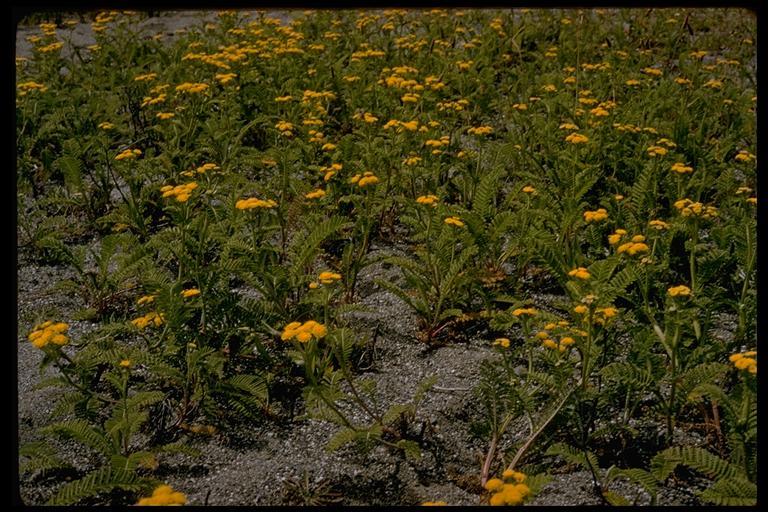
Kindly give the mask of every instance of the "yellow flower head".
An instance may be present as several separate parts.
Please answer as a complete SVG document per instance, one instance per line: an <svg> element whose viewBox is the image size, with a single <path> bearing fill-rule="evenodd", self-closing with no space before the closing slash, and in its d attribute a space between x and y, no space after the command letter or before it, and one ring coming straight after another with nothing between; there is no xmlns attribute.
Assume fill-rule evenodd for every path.
<svg viewBox="0 0 768 512"><path fill-rule="evenodd" d="M693 172L693 168L689 166L687 166L683 163L681 162L677 162L671 166L671 170L677 173L682 174L691 173Z"/></svg>
<svg viewBox="0 0 768 512"><path fill-rule="evenodd" d="M567 136L565 140L570 143L575 144L585 143L589 141L589 139L587 136L574 132Z"/></svg>
<svg viewBox="0 0 768 512"><path fill-rule="evenodd" d="M139 305L152 303L156 297L155 295L147 295L141 297L137 300L137 304Z"/></svg>
<svg viewBox="0 0 768 512"><path fill-rule="evenodd" d="M235 205L236 208L242 210L246 210L258 208L263 208L268 209L276 207L277 203L273 200L264 200L256 198L248 198L246 199L242 199L237 201Z"/></svg>
<svg viewBox="0 0 768 512"><path fill-rule="evenodd" d="M525 316L534 316L538 314L538 311L534 308L518 308L513 311L512 315L516 317Z"/></svg>
<svg viewBox="0 0 768 512"><path fill-rule="evenodd" d="M142 154L141 150L137 149L127 149L119 153L115 158L115 160L134 159L138 157L138 156Z"/></svg>
<svg viewBox="0 0 768 512"><path fill-rule="evenodd" d="M462 227L465 225L463 221L459 218L455 216L451 216L444 219L444 224L454 225L458 227Z"/></svg>
<svg viewBox="0 0 768 512"><path fill-rule="evenodd" d="M587 223L592 222L598 222L604 220L608 218L607 211L603 208L599 208L598 210L592 211L587 211L583 213L584 218Z"/></svg>
<svg viewBox="0 0 768 512"><path fill-rule="evenodd" d="M590 279L591 275L586 268L582 267L577 268L572 270L568 273L569 276L578 278L584 280Z"/></svg>
<svg viewBox="0 0 768 512"><path fill-rule="evenodd" d="M340 274L328 271L324 271L319 274L318 278L322 284L330 284L341 279L342 277Z"/></svg>
<svg viewBox="0 0 768 512"><path fill-rule="evenodd" d="M154 490L153 494L149 497L142 498L135 504L139 506L164 506L175 505L177 506L186 504L186 497L183 493L175 491L168 485L161 485Z"/></svg>
<svg viewBox="0 0 768 512"><path fill-rule="evenodd" d="M504 348L508 348L510 345L510 340L507 338L497 338L493 343L492 345L496 346L500 346Z"/></svg>
<svg viewBox="0 0 768 512"><path fill-rule="evenodd" d="M69 329L69 324L62 322L55 323L52 321L47 321L35 326L28 336L29 341L37 348L42 348L50 344L62 346L69 342L69 338L64 333Z"/></svg>
<svg viewBox="0 0 768 512"><path fill-rule="evenodd" d="M194 297L200 295L200 290L196 288L191 288L193 289L188 289L184 290L181 292L181 296L185 298Z"/></svg>
<svg viewBox="0 0 768 512"><path fill-rule="evenodd" d="M285 327L280 339L284 341L294 339L302 343L306 343L313 339L321 339L327 335L327 329L324 325L312 320L303 323L297 322L291 322Z"/></svg>
<svg viewBox="0 0 768 512"><path fill-rule="evenodd" d="M667 294L673 297L682 296L686 297L691 295L691 291L690 288L684 285L677 285L679 286L670 287Z"/></svg>
<svg viewBox="0 0 768 512"><path fill-rule="evenodd" d="M429 205L435 207L437 206L437 202L440 201L438 197L434 195L424 195L426 196L421 196L416 199L416 202L419 204Z"/></svg>
<svg viewBox="0 0 768 512"><path fill-rule="evenodd" d="M375 176L372 172L365 172L361 178L357 181L357 185L362 188L366 186L375 184L379 182L379 178Z"/></svg>
<svg viewBox="0 0 768 512"><path fill-rule="evenodd" d="M324 197L326 195L326 191L322 189L317 189L309 193L305 194L305 198L311 199L320 198Z"/></svg>

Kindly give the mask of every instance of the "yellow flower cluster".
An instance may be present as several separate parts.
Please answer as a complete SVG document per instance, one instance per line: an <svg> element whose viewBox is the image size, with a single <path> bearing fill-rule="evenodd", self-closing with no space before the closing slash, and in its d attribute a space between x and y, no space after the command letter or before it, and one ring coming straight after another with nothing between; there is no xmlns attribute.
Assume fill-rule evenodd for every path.
<svg viewBox="0 0 768 512"><path fill-rule="evenodd" d="M254 198L248 198L236 201L235 207L240 210L245 210L259 208L273 208L277 206L277 203L273 200L269 199L265 200Z"/></svg>
<svg viewBox="0 0 768 512"><path fill-rule="evenodd" d="M174 197L179 202L186 202L189 198L192 191L198 187L197 182L190 182L185 184L174 186L168 185L164 186L160 189L163 198Z"/></svg>
<svg viewBox="0 0 768 512"><path fill-rule="evenodd" d="M472 65L473 63L474 65L474 61L470 60L466 61L456 61L457 66L460 71L464 71L469 70Z"/></svg>
<svg viewBox="0 0 768 512"><path fill-rule="evenodd" d="M366 171L363 175L357 174L350 178L349 183L354 184L356 183L360 188L364 187L378 183L380 181L371 171Z"/></svg>
<svg viewBox="0 0 768 512"><path fill-rule="evenodd" d="M187 82L176 86L175 90L178 92L184 92L190 94L195 94L200 93L208 89L209 85L205 83L195 83Z"/></svg>
<svg viewBox="0 0 768 512"><path fill-rule="evenodd" d="M740 150L736 156L734 158L738 161L745 162L749 162L755 160L756 156L751 153L745 150Z"/></svg>
<svg viewBox="0 0 768 512"><path fill-rule="evenodd" d="M33 327L32 331L28 336L29 341L37 348L41 349L47 345L52 344L62 346L68 343L69 339L64 333L69 329L69 324L62 322L55 323L52 321L47 321Z"/></svg>
<svg viewBox="0 0 768 512"><path fill-rule="evenodd" d="M689 166L687 166L683 163L681 162L677 162L671 166L671 170L677 173L682 174L691 173L693 172L693 168Z"/></svg>
<svg viewBox="0 0 768 512"><path fill-rule="evenodd" d="M341 274L333 272L327 271L319 273L318 278L321 284L331 284L336 281L341 280L342 278Z"/></svg>
<svg viewBox="0 0 768 512"><path fill-rule="evenodd" d="M604 208L600 208L594 211L587 211L583 213L584 218L587 223L592 222L598 222L604 220L608 218L607 212Z"/></svg>
<svg viewBox="0 0 768 512"><path fill-rule="evenodd" d="M678 145L667 138L661 138L655 143L658 144L663 144L670 148L674 148Z"/></svg>
<svg viewBox="0 0 768 512"><path fill-rule="evenodd" d="M310 137L309 142L320 143L324 143L325 141L325 136L322 132L315 130L309 130L308 135L309 133Z"/></svg>
<svg viewBox="0 0 768 512"><path fill-rule="evenodd" d="M167 120L172 118L175 117L175 113L169 112L161 112L156 114L156 117L161 120Z"/></svg>
<svg viewBox="0 0 768 512"><path fill-rule="evenodd" d="M542 345L547 348L561 352L565 352L569 347L575 343L575 341L571 336L566 336L561 338L558 342L554 341L552 338L546 337L542 340ZM540 334L547 334L543 330Z"/></svg>
<svg viewBox="0 0 768 512"><path fill-rule="evenodd" d="M487 126L480 126L478 127L471 127L468 129L468 133L474 135L482 136L483 135L488 135L494 132L493 127Z"/></svg>
<svg viewBox="0 0 768 512"><path fill-rule="evenodd" d="M164 315L161 313L154 312L150 312L145 315L130 321L133 325L140 329L143 329L152 323L156 327L158 327L164 323Z"/></svg>
<svg viewBox="0 0 768 512"><path fill-rule="evenodd" d="M45 92L48 88L44 85L33 81L26 82L18 83L17 88L19 89L18 96L25 96L28 92L33 91Z"/></svg>
<svg viewBox="0 0 768 512"><path fill-rule="evenodd" d="M691 295L691 291L690 288L684 285L677 285L679 286L670 287L668 290L668 295L675 297L687 297Z"/></svg>
<svg viewBox="0 0 768 512"><path fill-rule="evenodd" d="M223 74L215 74L215 78L220 84L225 85L231 81L238 76L236 73L227 73Z"/></svg>
<svg viewBox="0 0 768 512"><path fill-rule="evenodd" d="M667 229L669 228L669 224L661 220L656 219L654 220L649 221L649 226L657 230L662 230Z"/></svg>
<svg viewBox="0 0 768 512"><path fill-rule="evenodd" d="M322 198L326 195L326 191L319 188L315 190L304 195L306 196L303 197L310 199Z"/></svg>
<svg viewBox="0 0 768 512"><path fill-rule="evenodd" d="M351 54L350 62L355 62L359 61L364 58L370 58L381 57L385 55L384 51L369 49L365 50L357 51Z"/></svg>
<svg viewBox="0 0 768 512"><path fill-rule="evenodd" d="M574 132L566 137L565 141L570 143L575 144L585 143L589 141L589 138L587 136L577 133Z"/></svg>
<svg viewBox="0 0 768 512"><path fill-rule="evenodd" d="M525 316L535 316L539 313L538 312L535 308L531 307L532 308L518 308L514 310L512 314L516 317Z"/></svg>
<svg viewBox="0 0 768 512"><path fill-rule="evenodd" d="M610 63L606 62L599 63L583 63L581 66L583 70L588 71L601 71L610 69L611 67Z"/></svg>
<svg viewBox="0 0 768 512"><path fill-rule="evenodd" d="M312 338L319 339L325 337L327 334L327 329L324 325L312 320L303 323L299 322L292 322L285 327L281 337L283 341L294 339L302 343L308 343Z"/></svg>
<svg viewBox="0 0 768 512"><path fill-rule="evenodd" d="M114 128L116 126L115 125L109 122L101 122L103 123L99 123L98 128L104 130L109 130Z"/></svg>
<svg viewBox="0 0 768 512"><path fill-rule="evenodd" d="M140 297L137 301L138 306L139 305L153 303L156 297L155 295L148 295Z"/></svg>
<svg viewBox="0 0 768 512"><path fill-rule="evenodd" d="M63 42L55 42L44 46L36 47L35 49L40 52L43 53L48 53L60 50L63 46Z"/></svg>
<svg viewBox="0 0 768 512"><path fill-rule="evenodd" d="M627 234L627 231L623 229L616 229L614 233L608 236L608 241L610 245L614 245L616 244L621 240L622 236Z"/></svg>
<svg viewBox="0 0 768 512"><path fill-rule="evenodd" d="M200 295L200 290L196 288L191 288L193 289L188 289L184 290L179 294L184 298L194 297Z"/></svg>
<svg viewBox="0 0 768 512"><path fill-rule="evenodd" d="M713 206L705 206L699 202L694 202L686 198L678 200L674 203L674 207L679 210L684 217L694 216L708 219L719 216L717 208Z"/></svg>
<svg viewBox="0 0 768 512"><path fill-rule="evenodd" d="M374 123L380 119L368 112L363 112L365 113L357 113L353 115L353 119L357 120L361 120L366 123L370 124Z"/></svg>
<svg viewBox="0 0 768 512"><path fill-rule="evenodd" d="M450 142L449 136L441 136L440 139L429 139L423 144L428 147L439 148L439 147L448 146Z"/></svg>
<svg viewBox="0 0 768 512"><path fill-rule="evenodd" d="M135 77L134 76L134 81L149 81L153 80L157 77L157 73L148 73L146 74L142 74Z"/></svg>
<svg viewBox="0 0 768 512"><path fill-rule="evenodd" d="M533 187L529 185L526 185L528 186L524 186L521 190L523 190L521 191L527 194L532 194L536 192L536 189Z"/></svg>
<svg viewBox="0 0 768 512"><path fill-rule="evenodd" d="M752 374L757 374L757 362L755 358L757 354L757 351L748 351L746 352L733 354L729 358L730 362L734 363L735 367L740 370L746 370Z"/></svg>
<svg viewBox="0 0 768 512"><path fill-rule="evenodd" d="M498 338L493 341L492 345L495 346L500 346L504 348L509 348L511 341L507 338Z"/></svg>
<svg viewBox="0 0 768 512"><path fill-rule="evenodd" d="M418 120L414 120L406 122L393 119L384 124L382 128L386 130L391 128L396 127L398 134L404 130L409 131L417 131L419 128L419 124Z"/></svg>
<svg viewBox="0 0 768 512"><path fill-rule="evenodd" d="M413 155L410 156L403 160L403 165L409 166L413 166L421 162L423 158Z"/></svg>
<svg viewBox="0 0 768 512"><path fill-rule="evenodd" d="M454 225L458 227L462 227L465 225L463 221L458 217L454 216L450 216L444 219L444 223L450 225Z"/></svg>
<svg viewBox="0 0 768 512"><path fill-rule="evenodd" d="M654 145L649 147L648 146L647 152L649 156L662 156L666 155L669 151L665 148L660 146Z"/></svg>
<svg viewBox="0 0 768 512"><path fill-rule="evenodd" d="M568 272L569 276L584 280L588 280L591 276L587 269L583 267L578 267Z"/></svg>
<svg viewBox="0 0 768 512"><path fill-rule="evenodd" d="M423 195L425 196L420 196L415 200L419 204L429 205L435 207L436 207L439 200L438 196L432 195Z"/></svg>
<svg viewBox="0 0 768 512"><path fill-rule="evenodd" d="M714 89L721 89L723 86L723 82L719 80L713 79L711 79L705 83L702 87Z"/></svg>
<svg viewBox="0 0 768 512"><path fill-rule="evenodd" d="M142 107L154 105L164 102L167 96L164 92L155 97L144 97L141 106Z"/></svg>
<svg viewBox="0 0 768 512"><path fill-rule="evenodd" d="M137 149L127 149L119 153L115 158L115 160L134 159L138 157L138 156L142 154L141 150Z"/></svg>
<svg viewBox="0 0 768 512"><path fill-rule="evenodd" d="M438 111L453 110L457 111L462 111L469 105L469 101L465 99L460 99L456 101L445 100L447 101L441 101L437 103Z"/></svg>
<svg viewBox="0 0 768 512"><path fill-rule="evenodd" d="M281 132L281 135L288 137L293 136L293 132L294 126L292 123L285 121L281 121L275 124L276 129Z"/></svg>
<svg viewBox="0 0 768 512"><path fill-rule="evenodd" d="M494 478L487 481L484 488L492 493L489 502L491 506L514 505L520 505L530 493L529 487L523 483L526 478L525 474L508 469L503 472L502 479Z"/></svg>
<svg viewBox="0 0 768 512"><path fill-rule="evenodd" d="M639 253L644 253L649 251L648 245L644 243L646 238L642 235L636 235L632 237L631 241L625 243L621 245L617 248L617 254L627 253L628 255L633 256Z"/></svg>
<svg viewBox="0 0 768 512"><path fill-rule="evenodd" d="M148 497L142 498L135 505L142 506L180 506L186 504L186 497L183 493L173 490L171 486L167 485L161 485L154 490L152 496Z"/></svg>
<svg viewBox="0 0 768 512"><path fill-rule="evenodd" d="M661 76L663 73L660 69L651 67L646 67L641 70L642 73L652 76Z"/></svg>

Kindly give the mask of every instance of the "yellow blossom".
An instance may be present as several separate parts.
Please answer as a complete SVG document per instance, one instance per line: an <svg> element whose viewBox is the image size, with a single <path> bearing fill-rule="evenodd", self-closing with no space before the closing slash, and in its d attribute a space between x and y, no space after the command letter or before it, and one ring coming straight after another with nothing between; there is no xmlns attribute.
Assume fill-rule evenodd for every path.
<svg viewBox="0 0 768 512"><path fill-rule="evenodd" d="M687 166L683 163L681 162L677 162L671 166L671 170L675 172L680 174L691 173L693 172L693 168L689 166Z"/></svg>
<svg viewBox="0 0 768 512"><path fill-rule="evenodd" d="M584 218L587 223L592 222L598 222L604 220L608 218L607 211L603 208L599 208L598 210L592 211L587 211L583 213Z"/></svg>
<svg viewBox="0 0 768 512"><path fill-rule="evenodd" d="M591 275L585 267L579 267L570 271L569 271L568 275L580 279L585 280L590 279Z"/></svg>
<svg viewBox="0 0 768 512"><path fill-rule="evenodd" d="M682 296L690 296L691 292L690 288L684 285L677 285L679 286L670 287L668 290L668 294L673 297Z"/></svg>
<svg viewBox="0 0 768 512"><path fill-rule="evenodd" d="M422 204L429 205L435 207L437 202L440 201L438 197L434 195L424 195L426 196L421 196L416 199L417 204Z"/></svg>
<svg viewBox="0 0 768 512"><path fill-rule="evenodd" d="M496 346L500 346L504 348L508 348L510 345L510 340L507 338L497 338L493 343L492 345Z"/></svg>
<svg viewBox="0 0 768 512"><path fill-rule="evenodd" d="M281 338L284 341L295 339L302 343L306 343L313 339L321 339L327 335L327 330L326 326L315 321L311 320L303 323L297 322L292 322L285 326Z"/></svg>
<svg viewBox="0 0 768 512"><path fill-rule="evenodd" d="M235 205L237 209L243 210L259 208L265 208L267 209L276 207L277 203L273 200L269 199L265 200L254 198L248 198L246 199L242 199L237 201Z"/></svg>
<svg viewBox="0 0 768 512"><path fill-rule="evenodd" d="M585 143L589 141L589 138L584 135L577 133L574 132L566 137L566 142L571 142L569 143L576 144Z"/></svg>
<svg viewBox="0 0 768 512"><path fill-rule="evenodd" d="M461 219L455 216L451 216L444 219L444 224L454 225L458 227L463 227L465 223L461 221Z"/></svg>
<svg viewBox="0 0 768 512"><path fill-rule="evenodd" d="M318 278L322 284L330 284L342 278L341 274L336 273L328 271L324 271L319 274Z"/></svg>
<svg viewBox="0 0 768 512"><path fill-rule="evenodd" d="M317 189L309 193L305 194L305 198L311 199L320 198L324 197L326 195L326 191L322 189Z"/></svg>
<svg viewBox="0 0 768 512"><path fill-rule="evenodd" d="M55 323L49 320L33 327L33 329L28 336L29 341L37 348L42 348L50 344L62 346L68 343L70 339L64 334L69 328L69 324L62 322Z"/></svg>
<svg viewBox="0 0 768 512"><path fill-rule="evenodd" d="M138 156L142 154L141 150L137 149L127 149L119 153L115 158L115 160L134 159L138 157Z"/></svg>
<svg viewBox="0 0 768 512"><path fill-rule="evenodd" d="M139 506L151 506L186 505L186 497L183 493L175 491L168 485L161 485L154 490L152 496L148 497L142 498L135 504Z"/></svg>

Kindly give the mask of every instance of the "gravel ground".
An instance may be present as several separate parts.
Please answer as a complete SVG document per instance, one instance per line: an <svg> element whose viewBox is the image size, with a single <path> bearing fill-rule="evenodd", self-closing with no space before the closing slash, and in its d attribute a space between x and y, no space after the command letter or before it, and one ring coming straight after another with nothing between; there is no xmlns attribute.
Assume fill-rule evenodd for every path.
<svg viewBox="0 0 768 512"><path fill-rule="evenodd" d="M370 292L360 301L369 311L349 313L352 326L361 333L380 327L372 370L360 376L376 380L380 408L408 401L422 378L437 375L436 389L426 394L414 423L428 428L427 445L419 461L404 461L383 446L364 456L351 447L329 453L324 446L339 427L329 423L311 419L299 420L287 426L272 423L236 426L233 430L198 439L192 443L202 454L196 457L178 454L163 458L157 476L187 494L189 504L229 505L276 505L297 503L287 497L288 481L308 478L310 489L323 483L343 497L343 505L412 505L431 500L443 500L456 505L477 505L482 501L477 477L488 442L471 435L471 424L481 418L482 411L470 391L478 382L479 363L495 355L481 335L465 341L430 350L415 340L415 317L405 305L389 292L378 289L373 279L397 280L399 272L380 263L366 269L361 276L361 289ZM34 265L21 254L18 271L19 309L18 378L20 443L34 439L36 429L45 425L54 404L54 391L33 389L41 378L38 367L42 355L23 338L41 311L66 319L84 305L76 298L58 293L55 282L72 276L66 268ZM555 475L531 504L544 506L600 504L586 471ZM45 479L21 481L21 496L29 505L47 500L57 483ZM59 443L59 448L77 469L86 470L94 463L75 444ZM666 504L695 504L692 494L675 489L662 490L659 500ZM618 482L610 487L632 501L640 492L639 504L648 503L649 498L631 484ZM97 326L92 322L72 321L70 332L74 339ZM516 441L513 428L502 448ZM362 415L350 410L353 419L362 420Z"/></svg>

